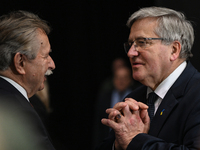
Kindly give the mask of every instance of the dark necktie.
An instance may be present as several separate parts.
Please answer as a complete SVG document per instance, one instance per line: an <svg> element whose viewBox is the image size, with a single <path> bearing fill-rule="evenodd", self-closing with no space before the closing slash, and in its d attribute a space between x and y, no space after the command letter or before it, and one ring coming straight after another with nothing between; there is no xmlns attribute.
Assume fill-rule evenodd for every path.
<svg viewBox="0 0 200 150"><path fill-rule="evenodd" d="M156 94L153 92L151 92L150 94L149 92L147 104L149 106L148 111L148 112L149 115L151 122L154 116L154 114L155 108L154 103L157 99L158 98L157 94Z"/></svg>

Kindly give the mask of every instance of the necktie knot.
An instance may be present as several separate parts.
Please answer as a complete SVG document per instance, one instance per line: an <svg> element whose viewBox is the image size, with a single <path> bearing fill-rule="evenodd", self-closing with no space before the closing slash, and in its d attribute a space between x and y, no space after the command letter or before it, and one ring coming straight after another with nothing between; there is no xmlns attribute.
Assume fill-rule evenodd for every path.
<svg viewBox="0 0 200 150"><path fill-rule="evenodd" d="M156 93L155 92L151 92L150 94L149 92L148 99L148 104L154 104L156 100L158 97Z"/></svg>
<svg viewBox="0 0 200 150"><path fill-rule="evenodd" d="M158 97L156 93L155 92L151 92L150 94L149 92L147 104L149 106L148 111L150 119L151 121L153 119L154 115L155 108L154 104Z"/></svg>

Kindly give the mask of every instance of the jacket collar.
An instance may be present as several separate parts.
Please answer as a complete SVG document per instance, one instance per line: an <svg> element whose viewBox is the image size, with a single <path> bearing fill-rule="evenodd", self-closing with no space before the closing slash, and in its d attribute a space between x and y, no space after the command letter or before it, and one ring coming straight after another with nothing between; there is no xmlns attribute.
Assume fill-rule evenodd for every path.
<svg viewBox="0 0 200 150"><path fill-rule="evenodd" d="M192 77L197 71L192 65L189 61L185 69L180 76L175 82L169 90L164 98L161 103L151 123L149 133L151 135L157 136L159 133L164 123L169 115L173 109L179 102L180 98L183 97L186 92L189 82Z"/></svg>

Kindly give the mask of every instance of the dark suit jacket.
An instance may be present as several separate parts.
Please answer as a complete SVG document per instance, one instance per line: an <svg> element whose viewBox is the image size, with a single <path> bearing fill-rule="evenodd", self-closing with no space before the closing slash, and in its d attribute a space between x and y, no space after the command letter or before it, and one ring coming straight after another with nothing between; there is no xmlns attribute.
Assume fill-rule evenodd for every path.
<svg viewBox="0 0 200 150"><path fill-rule="evenodd" d="M200 74L189 62L186 68L169 90L164 98L161 103L151 123L149 133L147 134L139 134L132 139L126 150L155 150L172 149L176 150L181 149L200 149L200 103ZM146 104L146 98L147 86L142 86L135 90L130 94L126 97L131 97ZM105 150L111 150L115 138L114 135L114 131L111 134L98 149Z"/></svg>
<svg viewBox="0 0 200 150"><path fill-rule="evenodd" d="M48 123L49 119L49 115L46 108L44 104L39 97L35 94L36 95L34 95L30 98L29 99L30 103L34 106L33 107L39 116L43 123L47 130L48 126L49 122Z"/></svg>
<svg viewBox="0 0 200 150"><path fill-rule="evenodd" d="M2 120L0 122L0 130L6 131L4 137L5 141L7 141L6 144L7 149L13 149L18 150L16 149L43 150L55 150L48 136L48 134L40 118L34 109L24 96L13 86L8 82L0 77L0 116ZM2 122L4 124L1 126Z"/></svg>

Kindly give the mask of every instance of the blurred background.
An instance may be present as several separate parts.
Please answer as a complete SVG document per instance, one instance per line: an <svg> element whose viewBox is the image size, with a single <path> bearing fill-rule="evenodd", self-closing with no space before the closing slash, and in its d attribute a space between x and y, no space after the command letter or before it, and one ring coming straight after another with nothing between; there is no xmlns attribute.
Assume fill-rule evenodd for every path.
<svg viewBox="0 0 200 150"><path fill-rule="evenodd" d="M128 59L123 48L123 44L128 38L129 30L126 26L126 22L128 18L132 13L140 8L148 6L162 6L175 9L184 13L188 19L192 21L195 31L195 42L192 50L194 55L191 61L196 68L200 71L200 65L199 60L200 54L199 50L200 42L200 11L198 7L198 1L194 0L141 0L143 1L135 0L56 0L1 0L0 9L0 15L16 10L23 10L30 11L37 14L43 19L48 21L53 29L49 37L53 52L50 54L55 62L56 68L53 75L48 78L50 105L50 112L47 124L48 129L56 148L59 150L69 149L67 150L93 149L93 129L95 128L94 121L95 104L98 96L100 87L105 79L112 75L112 71L111 66L114 59L120 57L124 59L128 63Z"/></svg>

